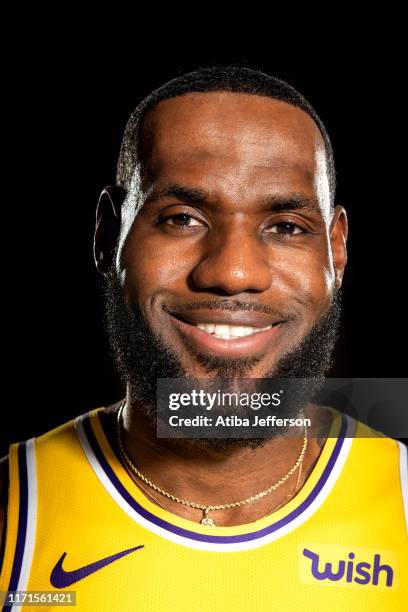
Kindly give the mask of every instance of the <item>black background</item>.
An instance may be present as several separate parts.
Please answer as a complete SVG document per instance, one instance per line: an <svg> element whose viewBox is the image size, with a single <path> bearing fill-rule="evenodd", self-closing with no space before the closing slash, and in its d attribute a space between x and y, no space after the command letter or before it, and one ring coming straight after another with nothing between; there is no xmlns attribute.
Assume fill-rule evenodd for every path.
<svg viewBox="0 0 408 612"><path fill-rule="evenodd" d="M3 99L7 104L4 128L8 166L3 182L2 230L3 236L3 394L0 442L0 455L7 452L8 443L34 436L94 407L116 401L122 394L109 357L103 330L99 280L93 264L92 247L95 209L100 189L114 180L115 167L121 136L129 114L144 95L171 78L201 66L239 62L287 80L309 99L326 125L333 144L338 177L337 201L347 208L350 223L349 260L344 286L344 310L341 339L337 345L333 377L404 377L405 366L403 334L407 309L405 301L407 231L401 216L406 205L404 189L405 170L400 148L404 113L400 77L403 62L398 53L387 48L388 56L377 40L346 45L347 32L343 32L341 48L333 39L311 48L305 44L296 49L264 43L256 50L243 39L232 47L228 44L189 44L176 50L170 39L158 47L156 34L148 46L135 35L125 49L105 34L96 42L72 30L68 36L38 30L9 52Z"/></svg>

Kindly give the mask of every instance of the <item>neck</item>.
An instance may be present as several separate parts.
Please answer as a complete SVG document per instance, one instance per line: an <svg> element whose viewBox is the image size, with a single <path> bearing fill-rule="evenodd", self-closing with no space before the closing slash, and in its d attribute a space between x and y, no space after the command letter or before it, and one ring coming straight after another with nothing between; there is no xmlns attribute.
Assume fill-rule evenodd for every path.
<svg viewBox="0 0 408 612"><path fill-rule="evenodd" d="M138 405L128 395L122 414L122 440L127 453L140 472L166 492L188 501L206 505L221 505L245 499L266 489L286 475L299 458L304 441L303 435L274 438L255 448L234 446L220 451L195 441L183 439L160 439L147 423ZM247 523L256 520L280 507L292 499L303 485L318 459L332 420L327 411L320 409L319 414L321 425L319 438L309 438L302 464L280 487L260 499L238 507L210 512L217 525L227 526ZM177 503L154 490L140 480L136 475L132 474L136 483L164 508L172 513L197 522L202 518L202 511ZM304 412L307 417L307 406Z"/></svg>

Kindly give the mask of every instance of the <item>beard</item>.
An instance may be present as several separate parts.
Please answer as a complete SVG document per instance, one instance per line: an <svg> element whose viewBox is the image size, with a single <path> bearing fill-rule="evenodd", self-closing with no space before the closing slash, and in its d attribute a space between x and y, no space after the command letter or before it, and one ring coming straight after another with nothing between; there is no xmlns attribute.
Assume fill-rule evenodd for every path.
<svg viewBox="0 0 408 612"><path fill-rule="evenodd" d="M120 283L115 271L112 267L105 278L104 288L105 302L105 312L104 323L108 336L112 355L121 379L127 390L132 403L137 409L139 415L150 430L156 432L157 420L156 392L158 379L179 378L192 379L177 356L150 327L137 306L125 304ZM292 401L285 407L285 417L297 416L310 399L324 384L325 376L332 364L333 349L338 336L341 311L341 290L337 289L333 294L333 298L329 309L313 326L297 345L281 357L272 370L266 372L263 378L286 379L300 379L292 393ZM249 357L235 358L216 357L196 351L192 351L195 358L213 378L224 379L243 379L263 357L258 355ZM222 452L235 447L249 447L254 449L263 445L267 440L283 434L272 431L268 438L191 438L183 441L189 444ZM226 309L225 301L216 303L222 309ZM214 301L207 306L214 308Z"/></svg>

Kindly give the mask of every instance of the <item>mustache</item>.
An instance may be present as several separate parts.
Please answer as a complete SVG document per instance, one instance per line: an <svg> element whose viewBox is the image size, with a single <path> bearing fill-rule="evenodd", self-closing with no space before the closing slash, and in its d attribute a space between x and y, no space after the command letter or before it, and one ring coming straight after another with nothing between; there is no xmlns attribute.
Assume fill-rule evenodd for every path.
<svg viewBox="0 0 408 612"><path fill-rule="evenodd" d="M189 312L197 310L238 311L248 311L265 313L277 318L288 321L296 318L296 314L292 311L282 309L265 304L261 304L256 302L251 302L239 300L221 299L223 300L217 300L193 302L178 304L164 305L163 308L167 313L171 314L172 311L178 313Z"/></svg>

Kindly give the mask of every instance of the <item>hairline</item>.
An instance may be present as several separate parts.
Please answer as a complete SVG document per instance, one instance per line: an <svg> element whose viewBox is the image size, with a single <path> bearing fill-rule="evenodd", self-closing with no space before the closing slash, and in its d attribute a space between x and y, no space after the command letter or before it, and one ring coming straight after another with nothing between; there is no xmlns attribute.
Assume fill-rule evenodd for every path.
<svg viewBox="0 0 408 612"><path fill-rule="evenodd" d="M273 85L283 84L283 94L268 94L266 90L254 91L243 89L239 81L230 85L225 85L220 86L208 84L203 88L190 84L184 91L181 85L181 91L171 91L170 84L178 81L180 77L166 83L161 87L153 91L140 102L131 115L126 126L122 142L117 168L116 181L117 185L128 191L138 163L144 163L142 147L144 141L143 130L147 115L151 112L162 102L193 93L231 93L253 95L259 96L288 104L305 112L313 121L319 132L323 142L325 154L326 173L329 189L330 209L333 210L336 190L336 172L332 147L330 138L323 122L306 98L291 85L277 78L265 75L271 77ZM133 142L129 142L129 131L133 138Z"/></svg>

